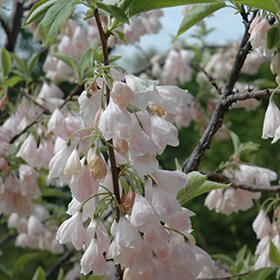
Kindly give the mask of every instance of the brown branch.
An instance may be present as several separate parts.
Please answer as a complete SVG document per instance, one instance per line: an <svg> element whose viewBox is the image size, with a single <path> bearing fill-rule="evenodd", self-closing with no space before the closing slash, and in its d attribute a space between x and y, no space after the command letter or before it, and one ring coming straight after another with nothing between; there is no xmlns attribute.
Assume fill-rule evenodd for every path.
<svg viewBox="0 0 280 280"><path fill-rule="evenodd" d="M229 276L218 277L210 278L200 278L196 280L230 280L230 279L242 276L247 275L251 273L251 271L245 271L247 272L236 273L238 274L233 274Z"/></svg>
<svg viewBox="0 0 280 280"><path fill-rule="evenodd" d="M39 122L41 117L43 114L47 114L47 111L43 111L42 113L38 115L36 119L24 128L21 132L16 135L10 140L10 144L14 143L21 135L28 131L28 129ZM74 95L77 95L81 93L83 89L83 85L77 85L74 89L70 94L67 99L63 102L59 108L60 109L62 109L65 105L66 104L71 100Z"/></svg>
<svg viewBox="0 0 280 280"><path fill-rule="evenodd" d="M0 240L0 247L1 247L11 240L15 238L18 234L16 233L12 234L10 234L4 237Z"/></svg>
<svg viewBox="0 0 280 280"><path fill-rule="evenodd" d="M14 1L13 6L12 13L10 17L9 24L10 36L8 36L6 42L5 46L8 51L13 52L19 32L21 28L21 17L22 19L24 9L23 8L23 3L15 2Z"/></svg>
<svg viewBox="0 0 280 280"><path fill-rule="evenodd" d="M223 95L222 94L221 90L216 83L215 79L214 79L208 74L204 68L197 63L196 64L197 68L198 66L199 71L203 72L207 77L209 82L214 86L217 91L219 95Z"/></svg>
<svg viewBox="0 0 280 280"><path fill-rule="evenodd" d="M197 143L195 148L192 153L182 165L182 170L186 173L190 172L197 169L205 152L209 148L212 139L215 134L222 125L223 124L223 120L229 109L230 104L224 102L224 99L233 94L233 90L234 86L240 75L241 69L247 56L251 49L251 45L249 39L250 34L248 33L249 27L251 22L245 22L245 29L244 34L234 61L234 63L228 81L215 109L208 125L201 138ZM250 20L252 21L255 16L255 13Z"/></svg>
<svg viewBox="0 0 280 280"><path fill-rule="evenodd" d="M10 30L8 26L2 18L0 16L0 22L7 36L7 40L10 41L12 40L11 35L11 34Z"/></svg>
<svg viewBox="0 0 280 280"><path fill-rule="evenodd" d="M109 143L108 147L109 157L111 165L112 177L113 182L114 194L119 204L121 203L120 195L119 190L118 176L119 172L117 167L116 162L113 146L113 140L111 139L107 142ZM104 65L109 65L108 52L107 44L108 36L108 35L104 33L99 15L98 10L97 8L94 13L101 40L103 52ZM106 95L107 107L110 101L110 90L108 86L106 84ZM117 221L119 221L120 215L120 211L118 207L116 207L117 219Z"/></svg>
<svg viewBox="0 0 280 280"><path fill-rule="evenodd" d="M258 192L275 193L279 193L280 191L280 185L270 186L265 186L259 185L252 183L244 183L234 179L229 178L221 174L214 172L200 172L208 176L208 180L225 184L231 184L230 186L232 187L241 189L253 192Z"/></svg>
<svg viewBox="0 0 280 280"><path fill-rule="evenodd" d="M47 271L45 275L46 279L54 279L53 275L63 264L64 263L70 259L74 253L74 248L70 249L72 250L69 250L63 254L63 256L55 263L53 267L52 267Z"/></svg>

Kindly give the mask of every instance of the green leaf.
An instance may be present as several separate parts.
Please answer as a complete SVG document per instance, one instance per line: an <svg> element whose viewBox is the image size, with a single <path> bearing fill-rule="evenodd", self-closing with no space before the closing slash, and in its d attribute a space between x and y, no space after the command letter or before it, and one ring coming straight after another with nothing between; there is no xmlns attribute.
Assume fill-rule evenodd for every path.
<svg viewBox="0 0 280 280"><path fill-rule="evenodd" d="M73 4L74 0L59 0L59 1L50 7L47 12L45 16L38 26L38 33L42 38L43 39L42 46L44 46L50 41L52 37L54 37L59 30L62 25L70 16L74 10L74 8L75 8Z"/></svg>
<svg viewBox="0 0 280 280"><path fill-rule="evenodd" d="M38 53L34 53L29 60L27 64L27 71L30 76L38 63L39 57L40 54Z"/></svg>
<svg viewBox="0 0 280 280"><path fill-rule="evenodd" d="M57 189L53 188L47 188L42 191L42 196L45 197L54 197L69 198L69 195Z"/></svg>
<svg viewBox="0 0 280 280"><path fill-rule="evenodd" d="M23 24L23 28L27 26L34 21L45 14L49 8L57 2L60 0L42 0L37 3L33 5Z"/></svg>
<svg viewBox="0 0 280 280"><path fill-rule="evenodd" d="M71 56L65 53L55 53L57 54L53 54L53 56L61 60L74 70L76 69L73 66L73 61L77 62L76 61Z"/></svg>
<svg viewBox="0 0 280 280"><path fill-rule="evenodd" d="M38 267L32 279L33 280L43 280L47 279L45 277L45 273L43 269L41 268L43 267Z"/></svg>
<svg viewBox="0 0 280 280"><path fill-rule="evenodd" d="M5 81L5 84L9 87L13 87L19 82L23 80L24 79L20 76L14 76Z"/></svg>
<svg viewBox="0 0 280 280"><path fill-rule="evenodd" d="M247 250L247 245L244 245L238 252L236 256L236 260L238 261L239 260L243 260L245 259L245 255Z"/></svg>
<svg viewBox="0 0 280 280"><path fill-rule="evenodd" d="M269 255L270 261L274 263L276 266L280 266L280 256L278 251L275 245L270 238L270 246Z"/></svg>
<svg viewBox="0 0 280 280"><path fill-rule="evenodd" d="M274 1L268 0L234 0L235 3L238 3L254 7L266 10L271 12L275 14L279 11L273 2Z"/></svg>
<svg viewBox="0 0 280 280"><path fill-rule="evenodd" d="M220 260L225 263L229 266L233 265L235 264L234 260L232 260L229 256L222 254L215 254L210 256L212 257L210 258Z"/></svg>
<svg viewBox="0 0 280 280"><path fill-rule="evenodd" d="M22 72L25 73L26 71L25 62L17 56L14 53L10 52L10 55L12 59L16 61L17 65L17 69Z"/></svg>
<svg viewBox="0 0 280 280"><path fill-rule="evenodd" d="M195 171L188 173L188 182L186 187L178 191L177 195L177 199L180 203L181 205L183 204L192 198L197 196L203 193L208 192L212 190L228 187L230 185L226 185L210 181L207 180L207 176L203 175L196 171Z"/></svg>
<svg viewBox="0 0 280 280"><path fill-rule="evenodd" d="M220 3L214 3L198 4L200 5L194 7L190 10L188 12L181 23L178 31L176 37L180 36L182 34L206 17L216 11L226 6L224 2Z"/></svg>
<svg viewBox="0 0 280 280"><path fill-rule="evenodd" d="M8 51L3 47L1 50L0 55L0 64L2 71L4 77L6 77L10 72L12 68L12 63L11 58Z"/></svg>
<svg viewBox="0 0 280 280"><path fill-rule="evenodd" d="M144 12L156 9L159 9L169 7L173 7L183 5L193 4L206 3L224 3L224 1L220 0L133 0L135 1L129 0L124 0L119 4L120 8L123 5L125 7L129 6L129 17L131 17L134 15Z"/></svg>
<svg viewBox="0 0 280 280"><path fill-rule="evenodd" d="M120 180L121 185L127 195L128 191L129 193L130 187L126 180L122 175L119 180Z"/></svg>
<svg viewBox="0 0 280 280"><path fill-rule="evenodd" d="M111 63L120 59L122 56L115 56L111 55L113 56L109 56L109 63Z"/></svg>
<svg viewBox="0 0 280 280"><path fill-rule="evenodd" d="M234 148L234 154L237 154L238 152L238 151L240 144L240 140L238 136L238 135L231 131L229 131L230 136L232 140Z"/></svg>
<svg viewBox="0 0 280 280"><path fill-rule="evenodd" d="M14 262L13 267L14 272L17 274L21 271L20 270L24 268L28 262L29 262L33 259L37 258L39 254L40 253L27 253L20 257Z"/></svg>
<svg viewBox="0 0 280 280"><path fill-rule="evenodd" d="M264 280L269 273L270 273L272 269L275 270L272 268L263 268L259 269L251 273L244 278L242 279L245 280Z"/></svg>
<svg viewBox="0 0 280 280"><path fill-rule="evenodd" d="M116 30L114 30L114 33L116 33L120 39L121 40L124 42L126 42L125 36L123 32Z"/></svg>
<svg viewBox="0 0 280 280"><path fill-rule="evenodd" d="M12 279L13 271L12 270L8 270L4 265L0 264L0 272L1 270L3 274L4 273L7 277L6 279Z"/></svg>
<svg viewBox="0 0 280 280"><path fill-rule="evenodd" d="M98 8L99 8L107 12L114 17L120 21L124 23L129 24L129 20L124 11L118 7L114 5L107 5L103 3L99 2L96 3L96 4Z"/></svg>
<svg viewBox="0 0 280 280"><path fill-rule="evenodd" d="M259 150L260 145L255 143L251 141L245 143L241 143L241 144L238 149L237 153L239 156L244 155L249 153L254 152Z"/></svg>
<svg viewBox="0 0 280 280"><path fill-rule="evenodd" d="M267 47L269 50L273 50L278 48L280 44L280 30L279 26L277 27L273 27L269 29L266 33L266 37L265 38Z"/></svg>
<svg viewBox="0 0 280 280"><path fill-rule="evenodd" d="M58 280L64 280L64 272L62 268L60 268L59 273L57 279Z"/></svg>
<svg viewBox="0 0 280 280"><path fill-rule="evenodd" d="M92 55L92 48L90 48L86 50L83 54L80 60L79 65L80 70L83 72L91 61L90 62Z"/></svg>

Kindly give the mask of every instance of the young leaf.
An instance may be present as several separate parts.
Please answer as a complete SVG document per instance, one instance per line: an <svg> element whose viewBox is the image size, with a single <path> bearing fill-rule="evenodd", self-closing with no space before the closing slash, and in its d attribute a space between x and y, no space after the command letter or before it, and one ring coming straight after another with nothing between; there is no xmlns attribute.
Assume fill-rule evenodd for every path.
<svg viewBox="0 0 280 280"><path fill-rule="evenodd" d="M269 257L270 261L274 263L275 265L280 266L280 256L277 249L275 245L270 238L270 242Z"/></svg>
<svg viewBox="0 0 280 280"><path fill-rule="evenodd" d="M245 259L245 255L247 250L247 245L244 245L238 252L236 256L236 260L238 261L239 260L243 260Z"/></svg>
<svg viewBox="0 0 280 280"><path fill-rule="evenodd" d="M214 12L226 6L224 2L220 3L212 3L200 4L194 7L190 10L188 12L181 23L178 31L176 37L180 36L182 34L192 27L192 26L196 24L203 19Z"/></svg>
<svg viewBox="0 0 280 280"><path fill-rule="evenodd" d="M256 280L256 279L260 280L264 280L265 278L268 274L271 269L271 268L264 267L266 268L261 268L257 270L256 270L248 275L244 278L242 279L245 280Z"/></svg>
<svg viewBox="0 0 280 280"><path fill-rule="evenodd" d="M27 64L27 73L31 76L32 73L34 69L38 63L39 57L39 53L34 53L29 60Z"/></svg>
<svg viewBox="0 0 280 280"><path fill-rule="evenodd" d="M266 41L267 48L270 50L277 49L279 47L280 43L280 28L278 27L272 27L267 31L265 39Z"/></svg>
<svg viewBox="0 0 280 280"><path fill-rule="evenodd" d="M126 42L125 36L123 32L115 30L114 29L114 33L118 34L118 35L121 41L122 40L124 42Z"/></svg>
<svg viewBox="0 0 280 280"><path fill-rule="evenodd" d="M49 8L45 16L38 26L38 33L42 38L43 39L42 46L45 46L58 31L62 25L70 16L74 10L74 6L73 4L74 0L60 0Z"/></svg>
<svg viewBox="0 0 280 280"><path fill-rule="evenodd" d="M1 50L0 55L0 60L1 58L0 64L2 71L4 77L6 77L10 72L12 68L12 63L11 58L8 51L3 47Z"/></svg>
<svg viewBox="0 0 280 280"><path fill-rule="evenodd" d="M124 23L129 24L129 20L124 11L118 7L114 5L107 5L103 3L99 2L96 3L96 4L98 8L99 8L107 12L114 17L120 21Z"/></svg>
<svg viewBox="0 0 280 280"><path fill-rule="evenodd" d="M121 2L119 6L123 5L126 6L124 2L128 2L129 10L129 17L131 17L134 15L144 12L156 9L159 9L169 7L173 7L183 5L193 4L206 3L214 3L212 2L219 3L224 3L224 1L220 0L151 0L133 0L135 1L129 0L125 0Z"/></svg>
<svg viewBox="0 0 280 280"><path fill-rule="evenodd" d="M20 76L19 76L16 75L12 77L5 81L5 84L9 87L13 87L19 82L23 80L24 79Z"/></svg>
<svg viewBox="0 0 280 280"><path fill-rule="evenodd" d="M235 3L238 3L246 5L251 6L262 9L269 11L275 14L279 11L273 2L275 1L269 0L234 0Z"/></svg>
<svg viewBox="0 0 280 280"><path fill-rule="evenodd" d="M47 279L45 277L45 273L43 269L41 268L43 267L38 267L32 279L33 280L43 280Z"/></svg>
<svg viewBox="0 0 280 280"><path fill-rule="evenodd" d="M22 72L25 73L26 71L26 69L25 62L13 53L11 52L10 51L10 55L12 59L16 61L17 65L17 69Z"/></svg>
<svg viewBox="0 0 280 280"><path fill-rule="evenodd" d="M34 21L45 14L49 8L57 2L60 0L41 0L32 6L31 10L27 16L23 24L23 28L27 26Z"/></svg>
<svg viewBox="0 0 280 280"><path fill-rule="evenodd" d="M228 187L230 185L226 185L210 181L207 180L207 176L203 175L196 171L193 171L188 174L189 179L186 187L178 191L177 195L177 199L180 203L182 205L186 202L192 198L197 196L203 193L208 192L212 190Z"/></svg>
<svg viewBox="0 0 280 280"><path fill-rule="evenodd" d="M34 259L39 256L37 255L40 253L29 253L25 254L20 257L15 261L13 265L13 269L16 274L18 274L21 269L23 269L26 264L33 259Z"/></svg>
<svg viewBox="0 0 280 280"><path fill-rule="evenodd" d="M56 280L64 280L64 272L62 268L60 268L58 276Z"/></svg>
<svg viewBox="0 0 280 280"><path fill-rule="evenodd" d="M92 52L92 48L90 48L86 50L83 54L80 60L79 65L80 70L83 72L90 62L91 60Z"/></svg>
<svg viewBox="0 0 280 280"><path fill-rule="evenodd" d="M75 70L73 66L73 64L74 58L73 58L69 55L65 53L55 53L57 54L53 54L53 56L61 60L74 70Z"/></svg>
<svg viewBox="0 0 280 280"><path fill-rule="evenodd" d="M210 256L212 257L210 258L220 260L225 263L229 266L231 266L235 264L235 261L233 260L228 256L224 254L215 254Z"/></svg>
<svg viewBox="0 0 280 280"><path fill-rule="evenodd" d="M43 196L41 197L56 197L56 198L60 197L65 198L69 198L69 195L57 189L53 188L47 188L43 190L41 195Z"/></svg>
<svg viewBox="0 0 280 280"><path fill-rule="evenodd" d="M231 131L229 131L230 136L232 140L234 148L234 154L237 154L238 152L238 151L240 144L240 140L238 136L238 135Z"/></svg>

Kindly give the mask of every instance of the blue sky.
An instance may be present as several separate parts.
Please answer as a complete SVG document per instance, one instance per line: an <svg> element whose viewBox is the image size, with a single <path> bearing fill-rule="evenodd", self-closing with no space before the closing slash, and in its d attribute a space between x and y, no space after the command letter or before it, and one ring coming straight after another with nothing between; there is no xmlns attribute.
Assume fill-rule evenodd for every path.
<svg viewBox="0 0 280 280"><path fill-rule="evenodd" d="M215 13L213 17L206 18L206 24L208 28L215 27L216 31L212 32L206 39L208 44L219 44L223 45L231 42L240 40L242 36L244 29L242 22L240 14L234 15L235 10L231 8L223 8ZM170 43L176 34L182 20L183 20L183 16L181 13L183 6L178 7L163 9L164 17L161 18L161 22L163 27L158 34L150 35L143 35L139 44L144 50L150 47L156 47L159 51L163 53L167 51L170 46ZM122 46L116 50L114 54L125 54L129 53L131 56L135 53L139 52L139 50L132 46ZM189 43L193 42L193 38L190 38L190 34L194 32L192 28L180 37Z"/></svg>

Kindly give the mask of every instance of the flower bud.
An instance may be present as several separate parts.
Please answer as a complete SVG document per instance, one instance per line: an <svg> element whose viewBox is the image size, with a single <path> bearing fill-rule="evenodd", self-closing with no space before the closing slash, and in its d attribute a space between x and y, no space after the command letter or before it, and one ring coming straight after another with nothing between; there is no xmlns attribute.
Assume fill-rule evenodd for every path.
<svg viewBox="0 0 280 280"><path fill-rule="evenodd" d="M101 179L105 177L107 173L107 167L105 162L103 158L100 154L95 154L97 153L93 154L89 161L87 165L89 169L93 172L94 177L97 179Z"/></svg>
<svg viewBox="0 0 280 280"><path fill-rule="evenodd" d="M135 193L131 190L128 190L130 191L126 194L123 194L121 200L121 204L123 208L124 212L126 212L130 214L131 214L132 208L134 204L135 197Z"/></svg>
<svg viewBox="0 0 280 280"><path fill-rule="evenodd" d="M273 57L271 60L270 67L271 70L273 74L275 74L279 75L280 73L280 54L278 51Z"/></svg>
<svg viewBox="0 0 280 280"><path fill-rule="evenodd" d="M123 107L127 107L128 106L130 101L133 97L133 93L130 87L126 84L122 82L116 81L115 80L113 87L112 93L111 95L113 99L114 102L118 105Z"/></svg>
<svg viewBox="0 0 280 280"><path fill-rule="evenodd" d="M114 141L115 147L120 154L126 154L124 153L128 152L129 148L128 144L125 140L117 138Z"/></svg>

